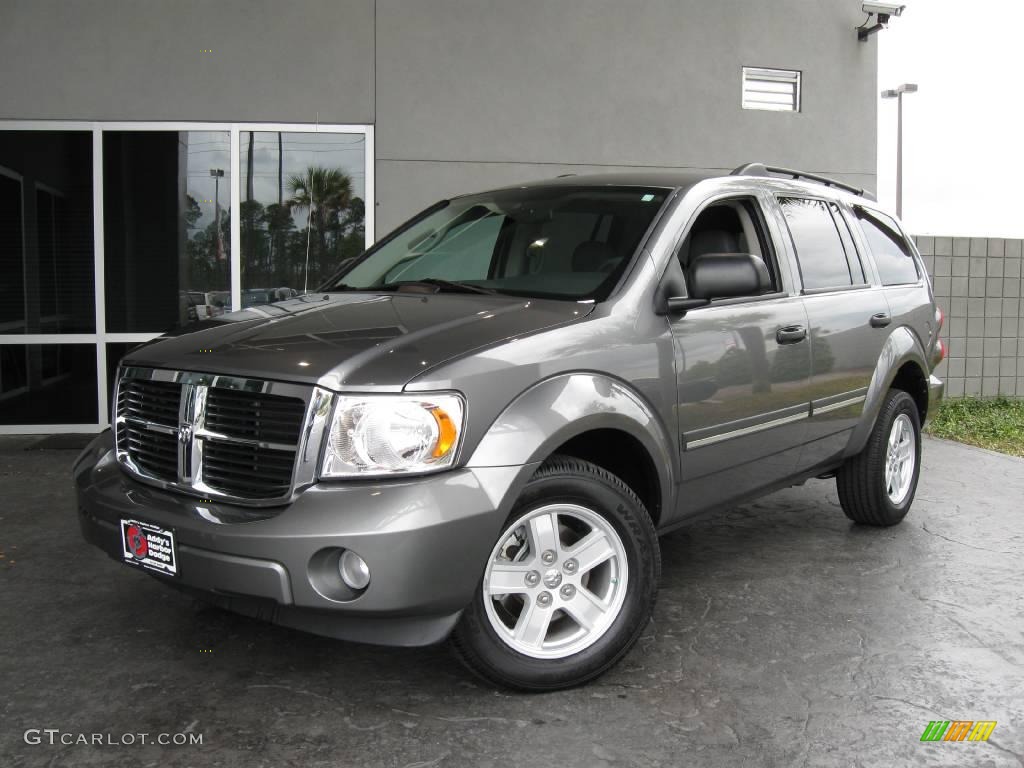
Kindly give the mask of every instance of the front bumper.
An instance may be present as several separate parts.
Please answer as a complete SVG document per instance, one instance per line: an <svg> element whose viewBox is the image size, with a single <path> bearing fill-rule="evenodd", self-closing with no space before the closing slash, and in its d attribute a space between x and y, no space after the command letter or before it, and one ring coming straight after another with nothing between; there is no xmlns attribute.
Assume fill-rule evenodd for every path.
<svg viewBox="0 0 1024 768"><path fill-rule="evenodd" d="M521 485L535 469L532 465L465 469L397 481L314 485L286 507L260 510L194 498L158 489L132 479L116 464L110 432L100 435L80 456L74 468L80 524L85 539L121 562L120 519L136 519L174 530L177 545L178 576L152 575L160 581L236 611L307 631L343 639L392 645L425 645L445 638L474 594L487 559ZM359 595L347 595L329 555L350 548L366 560L372 573L369 586Z"/></svg>

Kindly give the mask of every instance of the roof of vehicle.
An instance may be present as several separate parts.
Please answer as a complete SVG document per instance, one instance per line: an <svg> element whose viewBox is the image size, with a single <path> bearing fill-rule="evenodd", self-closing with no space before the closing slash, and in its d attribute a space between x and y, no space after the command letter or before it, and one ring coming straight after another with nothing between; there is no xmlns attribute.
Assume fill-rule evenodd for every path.
<svg viewBox="0 0 1024 768"><path fill-rule="evenodd" d="M592 174L567 174L552 178L508 186L504 189L535 187L564 186L568 187L591 186L635 186L674 189L685 189L708 179L753 178L777 188L795 188L827 196L860 198L869 201L875 201L872 194L844 182L811 173L755 163L749 163L732 170L638 170Z"/></svg>

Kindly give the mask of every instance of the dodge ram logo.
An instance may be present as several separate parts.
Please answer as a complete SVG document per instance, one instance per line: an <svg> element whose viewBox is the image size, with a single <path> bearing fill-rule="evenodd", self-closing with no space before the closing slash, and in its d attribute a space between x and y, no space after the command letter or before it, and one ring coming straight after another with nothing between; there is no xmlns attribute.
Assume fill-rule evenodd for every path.
<svg viewBox="0 0 1024 768"><path fill-rule="evenodd" d="M177 435L179 443L188 444L192 439L193 428L191 424L184 424L179 427Z"/></svg>

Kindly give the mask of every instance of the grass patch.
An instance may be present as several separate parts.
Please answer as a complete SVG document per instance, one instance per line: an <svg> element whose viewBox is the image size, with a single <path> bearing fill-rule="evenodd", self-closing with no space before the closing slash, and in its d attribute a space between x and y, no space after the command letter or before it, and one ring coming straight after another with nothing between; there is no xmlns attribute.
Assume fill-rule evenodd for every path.
<svg viewBox="0 0 1024 768"><path fill-rule="evenodd" d="M963 398L943 400L927 431L932 435L1012 455L1024 457L1024 400Z"/></svg>

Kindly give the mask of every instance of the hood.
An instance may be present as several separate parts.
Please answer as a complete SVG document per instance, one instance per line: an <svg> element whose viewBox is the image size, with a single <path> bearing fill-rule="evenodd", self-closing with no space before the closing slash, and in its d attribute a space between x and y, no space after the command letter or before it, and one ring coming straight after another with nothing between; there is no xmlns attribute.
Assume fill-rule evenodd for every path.
<svg viewBox="0 0 1024 768"><path fill-rule="evenodd" d="M429 294L394 294L338 293L308 295L292 300L231 313L175 331L130 352L124 362L138 365L321 384L334 389L400 389L411 379L451 359L512 338L583 318L593 309L593 304L472 294L435 293Z"/></svg>

